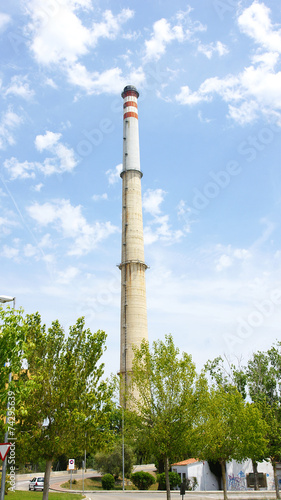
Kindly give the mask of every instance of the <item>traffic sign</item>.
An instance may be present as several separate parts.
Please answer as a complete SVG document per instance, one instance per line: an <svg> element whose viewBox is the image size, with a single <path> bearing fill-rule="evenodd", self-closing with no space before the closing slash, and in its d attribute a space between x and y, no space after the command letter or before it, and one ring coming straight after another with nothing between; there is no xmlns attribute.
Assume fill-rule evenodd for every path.
<svg viewBox="0 0 281 500"><path fill-rule="evenodd" d="M2 461L4 461L8 453L12 443L0 443L0 457Z"/></svg>
<svg viewBox="0 0 281 500"><path fill-rule="evenodd" d="M75 460L73 459L69 459L69 470L74 470L75 466Z"/></svg>

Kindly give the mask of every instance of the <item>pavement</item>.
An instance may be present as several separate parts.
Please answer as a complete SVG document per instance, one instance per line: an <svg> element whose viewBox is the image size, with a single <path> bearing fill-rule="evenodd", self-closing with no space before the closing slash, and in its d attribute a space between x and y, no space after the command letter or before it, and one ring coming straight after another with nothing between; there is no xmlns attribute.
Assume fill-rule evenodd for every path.
<svg viewBox="0 0 281 500"><path fill-rule="evenodd" d="M166 492L164 491L159 492L157 491L146 492L136 491L116 491L92 492L84 491L85 499L90 500L166 500ZM223 500L223 491L190 492L186 492L184 499L181 499L179 491L173 491L171 494L171 500ZM228 491L228 500L272 500L276 498L275 491L270 491L255 492L251 491L235 492ZM73 491L73 493L78 493L78 491Z"/></svg>
<svg viewBox="0 0 281 500"><path fill-rule="evenodd" d="M155 490L149 491L130 490L120 491L88 491L64 489L60 487L60 483L55 483L50 486L50 491L66 492L71 493L84 493L87 500L166 500L166 491L159 491ZM263 491L228 491L228 500L272 500L276 498L275 491L261 490ZM187 492L182 499L179 491L171 491L171 500L223 500L223 491L195 491Z"/></svg>

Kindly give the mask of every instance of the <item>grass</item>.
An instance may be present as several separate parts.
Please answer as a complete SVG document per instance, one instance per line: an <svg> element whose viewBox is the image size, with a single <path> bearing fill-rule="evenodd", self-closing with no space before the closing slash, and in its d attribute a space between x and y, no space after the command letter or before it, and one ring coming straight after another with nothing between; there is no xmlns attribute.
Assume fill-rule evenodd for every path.
<svg viewBox="0 0 281 500"><path fill-rule="evenodd" d="M5 500L37 500L42 499L42 492L26 491L19 491L15 490L17 491L12 491L8 492L8 495L5 495ZM49 492L49 500L81 500L86 497L81 494L61 493L57 493Z"/></svg>

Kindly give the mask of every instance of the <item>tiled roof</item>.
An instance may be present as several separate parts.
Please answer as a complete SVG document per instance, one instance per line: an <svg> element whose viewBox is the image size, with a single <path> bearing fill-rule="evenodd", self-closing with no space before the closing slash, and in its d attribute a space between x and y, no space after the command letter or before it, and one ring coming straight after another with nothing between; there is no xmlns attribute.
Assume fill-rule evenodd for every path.
<svg viewBox="0 0 281 500"><path fill-rule="evenodd" d="M191 458L177 463L172 464L172 466L178 466L189 465L200 461L197 459Z"/></svg>

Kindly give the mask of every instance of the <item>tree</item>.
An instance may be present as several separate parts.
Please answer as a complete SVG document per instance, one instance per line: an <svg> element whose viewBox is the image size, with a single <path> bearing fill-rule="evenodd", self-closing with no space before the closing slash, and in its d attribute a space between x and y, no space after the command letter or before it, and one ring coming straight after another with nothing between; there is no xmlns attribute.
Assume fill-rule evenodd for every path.
<svg viewBox="0 0 281 500"><path fill-rule="evenodd" d="M85 323L83 318L78 319L75 325L69 328L69 333L67 337L58 321L54 321L48 330L41 324L41 316L37 313L32 315L27 315L25 322L25 341L23 345L23 351L27 368L22 375L19 381L18 400L18 453L30 459L40 457L46 459L45 482L43 496L43 500L48 500L49 481L51 469L54 459L65 453L72 457L82 454L85 448L85 440L87 435L87 447L89 451L109 440L108 421L112 406L111 400L112 392L111 387L102 380L104 365L100 362L105 346L106 335L102 330L94 333L85 328Z"/></svg>
<svg viewBox="0 0 281 500"><path fill-rule="evenodd" d="M241 461L249 457L249 453L255 450L259 450L263 451L266 447L265 431L265 425L257 409L253 409L251 405L245 403L240 393L234 387L227 392L221 385L214 387L210 387L209 391L204 393L204 400L200 402L200 410L199 419L196 428L195 433L197 437L197 456L202 459L216 461L220 462L222 474L224 495L224 499L227 500L226 463L233 459Z"/></svg>
<svg viewBox="0 0 281 500"><path fill-rule="evenodd" d="M225 360L220 356L211 361L207 361L205 368L210 375L212 380L219 386L223 387L224 390L228 392L233 390L234 386L243 397L245 402L247 398L247 371L245 367L241 366L240 360L237 359L235 364L225 357ZM252 461L254 477L254 489L258 491L258 471L257 464L267 458L267 453L263 447L263 450L255 448L251 442L247 449L248 457ZM248 413L259 411L255 408L249 408ZM261 418L260 413L258 418Z"/></svg>
<svg viewBox="0 0 281 500"><path fill-rule="evenodd" d="M122 447L122 443L117 443L111 451L107 453L103 452L97 453L94 460L95 466L97 469L103 473L108 473L114 476L116 480L122 474L123 460ZM124 469L125 477L129 478L131 473L133 469L134 461L134 456L133 451L131 447L125 444L124 449Z"/></svg>
<svg viewBox="0 0 281 500"><path fill-rule="evenodd" d="M183 353L180 358L179 349L175 347L172 336L167 334L164 341L153 342L151 352L147 341L143 341L140 347L134 349L134 355L132 379L132 386L130 390L130 406L136 440L141 440L143 445L145 440L147 446L158 460L162 460L165 465L165 471L167 490L167 500L170 500L170 491L169 474L170 461L187 454L188 440L191 435L194 419L196 399L195 389L196 371L190 355Z"/></svg>
<svg viewBox="0 0 281 500"><path fill-rule="evenodd" d="M12 381L9 390L13 392L15 383L14 381L18 376L21 370L21 354L22 344L24 337L23 313L22 309L16 310L8 306L4 308L0 307L0 418L1 434L5 435L4 418L6 414L8 393L7 386L9 379L9 374L13 373Z"/></svg>
<svg viewBox="0 0 281 500"><path fill-rule="evenodd" d="M276 463L281 460L281 396L280 392L281 384L281 343L277 341L276 345L272 346L268 351L264 352L259 351L253 354L253 358L249 360L247 367L247 380L250 397L259 407L265 420L268 425L267 438L268 436L268 447L267 454L273 466L276 498L280 498L280 494L276 469Z"/></svg>

